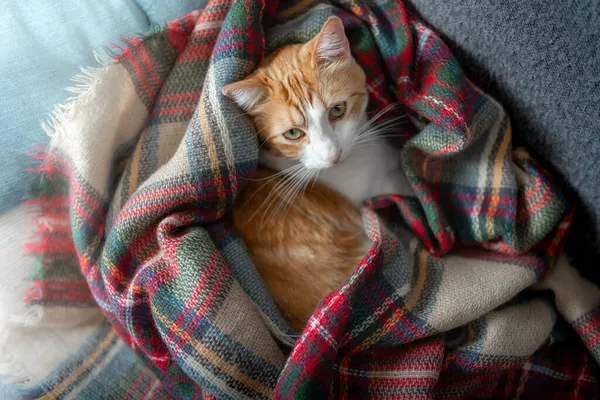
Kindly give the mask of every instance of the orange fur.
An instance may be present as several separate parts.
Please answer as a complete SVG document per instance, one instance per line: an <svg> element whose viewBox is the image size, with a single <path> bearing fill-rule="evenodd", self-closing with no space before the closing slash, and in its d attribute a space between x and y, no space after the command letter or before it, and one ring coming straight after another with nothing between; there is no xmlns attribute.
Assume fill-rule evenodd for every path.
<svg viewBox="0 0 600 400"><path fill-rule="evenodd" d="M251 181L236 201L234 209L234 225L245 243L261 277L281 312L295 330L301 331L318 304L326 295L335 290L349 277L369 248L370 242L364 231L359 210L349 199L321 184L309 185L306 191L288 204L285 178L281 175L271 177L272 171L263 168L258 170L257 181ZM287 140L283 134L293 128L306 130L308 123L305 105L316 103L326 110L344 101L346 109L343 117L356 118L364 111L367 97L364 72L350 56L346 39L335 43L339 47L322 49L316 45L324 35L344 35L340 19L329 19L319 35L308 43L283 47L267 57L250 77L222 88L223 93L236 101L253 119L264 150L292 159L298 159L305 146L310 143L307 135L297 140ZM284 212L268 212L273 201L286 207ZM338 119L331 119L330 124L336 124Z"/></svg>
<svg viewBox="0 0 600 400"><path fill-rule="evenodd" d="M296 200L285 213L277 215L267 224L256 211L263 209L270 193L279 196L281 192L273 189L283 178L279 176L269 181L272 171L260 168L256 176L257 180L250 182L237 200L234 210L234 224L272 297L282 313L296 331L301 331L318 304L326 295L335 290L346 280L367 252L370 244L363 227L360 212L349 200L328 188L317 183Z"/></svg>
<svg viewBox="0 0 600 400"><path fill-rule="evenodd" d="M257 88L257 95L262 100L256 106L246 110L253 119L264 150L293 159L298 159L301 150L309 141L308 135L301 140L290 142L283 137L282 133L293 128L308 129L308 120L305 113L304 105L315 101L327 109L341 102L347 101L346 117L350 118L358 116L367 97L366 78L363 69L351 58L336 61L320 66L315 65L314 47L319 37L319 35L306 44L289 45L279 49L263 60L259 67L246 79L224 87L223 92L229 96L238 86L251 86Z"/></svg>

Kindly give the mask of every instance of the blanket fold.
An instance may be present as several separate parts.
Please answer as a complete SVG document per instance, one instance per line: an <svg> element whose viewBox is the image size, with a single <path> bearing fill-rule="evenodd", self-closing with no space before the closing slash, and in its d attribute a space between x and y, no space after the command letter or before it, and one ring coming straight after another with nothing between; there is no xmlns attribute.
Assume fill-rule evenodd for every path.
<svg viewBox="0 0 600 400"><path fill-rule="evenodd" d="M600 290L577 275L560 253L573 211L550 174L542 169L524 149L512 149L510 121L502 107L467 79L447 47L429 27L408 12L400 0L355 1L311 1L211 0L203 10L191 13L146 37L136 39L107 65L84 76L75 100L59 109L48 129L53 139L40 169L45 179L34 203L40 207L40 235L29 250L40 257L42 265L34 279L35 295L27 300L43 312L53 307L99 307L120 338L109 346L129 345L161 382L161 391L175 398L255 399L260 398L528 398L542 391L572 393L575 399L599 394L593 358L598 359ZM343 286L324 299L299 337L289 329L269 296L228 217L233 201L257 166L257 146L252 122L221 94L221 87L247 76L267 53L282 45L310 40L331 14L342 18L356 59L366 72L372 112L396 102L428 124L404 144L400 161L417 199L391 195L371 200L363 207L363 221L374 245ZM74 304L52 294L60 277L77 283L62 288L65 293L84 281L89 286ZM565 318L586 344L556 340L558 318ZM561 290L551 270L558 259L560 274L572 290ZM557 307L544 294L547 289L555 291ZM67 312L57 322L69 320Z"/></svg>

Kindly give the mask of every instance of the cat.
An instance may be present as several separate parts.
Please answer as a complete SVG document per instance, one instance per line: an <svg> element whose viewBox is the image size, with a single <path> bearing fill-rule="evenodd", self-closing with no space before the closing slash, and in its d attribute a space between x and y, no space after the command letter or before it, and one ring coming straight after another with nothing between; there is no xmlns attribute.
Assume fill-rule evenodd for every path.
<svg viewBox="0 0 600 400"><path fill-rule="evenodd" d="M286 181L284 176L273 176L273 171L260 167L253 179L249 182L236 200L233 212L233 224L246 246L259 274L280 312L296 332L301 332L320 301L328 294L339 288L366 254L372 243L365 233L359 208L345 197L318 182L295 200L293 205L284 213L278 213L265 225L261 223L261 219L254 217L257 211L263 210L271 197L283 202L276 187Z"/></svg>
<svg viewBox="0 0 600 400"><path fill-rule="evenodd" d="M389 144L383 136L394 128L392 121L377 122L378 115L371 119L367 117L368 96L365 73L352 56L342 21L336 17L330 17L316 36L307 43L284 46L265 58L254 72L246 79L224 86L221 92L236 103L254 122L260 141L259 170L255 179L251 180L237 200L233 213L233 221L274 301L293 329L300 332L320 301L344 282L365 255L371 244L364 231L359 206L366 200L382 194L413 195L412 190L399 166L399 150Z"/></svg>

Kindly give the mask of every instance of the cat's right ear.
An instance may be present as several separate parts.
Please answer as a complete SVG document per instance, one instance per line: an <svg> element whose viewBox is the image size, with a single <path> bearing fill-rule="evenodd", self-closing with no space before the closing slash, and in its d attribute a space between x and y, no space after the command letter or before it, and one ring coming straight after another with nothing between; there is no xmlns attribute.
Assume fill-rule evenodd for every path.
<svg viewBox="0 0 600 400"><path fill-rule="evenodd" d="M266 89L262 84L253 78L244 80L227 85L222 88L222 94L233 100L240 108L246 112L249 112L255 108L264 98L266 94Z"/></svg>
<svg viewBox="0 0 600 400"><path fill-rule="evenodd" d="M312 60L313 66L325 64L332 61L336 61L348 59L351 55L348 39L345 34L344 26L341 20L337 17L329 17L319 33L310 43L314 46Z"/></svg>

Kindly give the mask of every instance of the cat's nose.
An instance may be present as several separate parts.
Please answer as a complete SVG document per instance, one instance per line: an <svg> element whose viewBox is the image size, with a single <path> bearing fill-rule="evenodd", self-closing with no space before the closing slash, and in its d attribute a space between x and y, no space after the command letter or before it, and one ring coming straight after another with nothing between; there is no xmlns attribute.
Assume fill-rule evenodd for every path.
<svg viewBox="0 0 600 400"><path fill-rule="evenodd" d="M339 161L341 157L341 153L342 152L338 151L334 153L329 157L328 161L333 164L337 164Z"/></svg>

